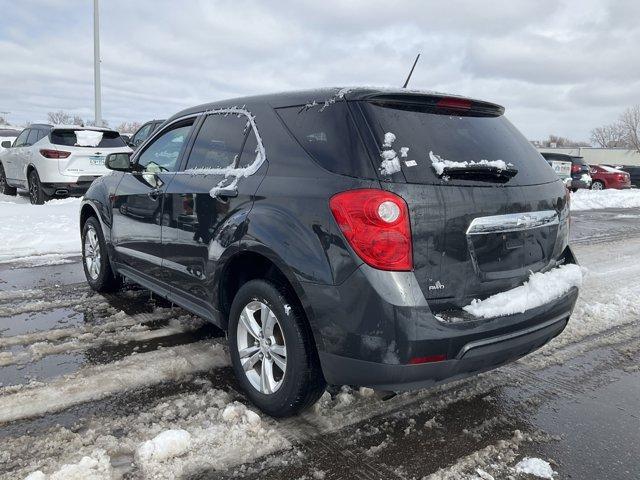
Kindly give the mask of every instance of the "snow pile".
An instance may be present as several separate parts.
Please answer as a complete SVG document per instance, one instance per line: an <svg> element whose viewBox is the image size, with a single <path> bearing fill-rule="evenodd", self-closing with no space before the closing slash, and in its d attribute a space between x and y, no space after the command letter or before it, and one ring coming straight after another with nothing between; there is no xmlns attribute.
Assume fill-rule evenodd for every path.
<svg viewBox="0 0 640 480"><path fill-rule="evenodd" d="M108 480L112 478L112 468L109 457L104 450L97 450L90 456L84 456L77 464L65 464L57 471L50 475L46 475L40 470L30 474L23 480Z"/></svg>
<svg viewBox="0 0 640 480"><path fill-rule="evenodd" d="M614 190L615 189L597 190L580 189L571 195L570 209L574 211L613 208L640 208L640 189Z"/></svg>
<svg viewBox="0 0 640 480"><path fill-rule="evenodd" d="M74 132L76 136L76 146L92 147L96 147L101 143L103 136L103 131L85 130L75 130Z"/></svg>
<svg viewBox="0 0 640 480"><path fill-rule="evenodd" d="M510 290L496 294L484 300L475 299L468 305L462 308L466 311L478 317L489 318L520 313L544 305L568 292L573 287L579 287L582 282L582 269L577 265L571 264L561 266L544 273L539 272L531 274L527 282L520 286Z"/></svg>
<svg viewBox="0 0 640 480"><path fill-rule="evenodd" d="M137 457L139 461L146 462L153 460L160 461L179 456L187 452L191 444L192 438L190 433L185 430L180 429L176 430L165 430L152 439L147 441L140 445L137 451Z"/></svg>
<svg viewBox="0 0 640 480"><path fill-rule="evenodd" d="M502 170L506 170L513 164L508 164L502 160L496 160L488 161L490 160L471 161L457 162L444 159L430 151L429 156L433 167L437 175L442 176L446 168L465 168L471 166L479 166L489 168L493 167Z"/></svg>
<svg viewBox="0 0 640 480"><path fill-rule="evenodd" d="M382 146L383 149L380 155L382 159L380 170L383 175L387 175L389 176L401 171L401 166L396 151L391 148L396 139L396 135L390 131L384 134L384 140ZM402 147L401 151L406 154L409 148Z"/></svg>
<svg viewBox="0 0 640 480"><path fill-rule="evenodd" d="M30 205L28 198L0 195L0 263L33 256L53 253L71 255L80 253L81 249L80 233L78 224L79 220L80 199L74 198L52 200L42 205Z"/></svg>
<svg viewBox="0 0 640 480"><path fill-rule="evenodd" d="M555 473L548 462L538 458L526 457L515 466L516 473L521 473L533 475L545 479L552 479Z"/></svg>

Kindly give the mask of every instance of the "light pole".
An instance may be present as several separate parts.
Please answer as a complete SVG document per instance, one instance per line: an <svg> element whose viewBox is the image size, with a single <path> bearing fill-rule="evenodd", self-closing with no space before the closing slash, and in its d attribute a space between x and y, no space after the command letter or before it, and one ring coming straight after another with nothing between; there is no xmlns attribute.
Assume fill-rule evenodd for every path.
<svg viewBox="0 0 640 480"><path fill-rule="evenodd" d="M99 0L94 0L94 85L95 107L95 126L102 126L101 101L100 65L99 27Z"/></svg>

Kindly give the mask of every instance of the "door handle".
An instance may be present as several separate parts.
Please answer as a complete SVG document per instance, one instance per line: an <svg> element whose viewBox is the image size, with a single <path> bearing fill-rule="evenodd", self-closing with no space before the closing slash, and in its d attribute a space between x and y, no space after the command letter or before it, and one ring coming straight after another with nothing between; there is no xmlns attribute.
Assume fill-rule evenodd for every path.
<svg viewBox="0 0 640 480"><path fill-rule="evenodd" d="M218 197L237 197L238 195L238 190L236 186L232 187L231 186L227 187L215 188L215 196Z"/></svg>
<svg viewBox="0 0 640 480"><path fill-rule="evenodd" d="M157 189L152 189L154 190L149 191L147 195L153 200L157 200L161 193L161 190Z"/></svg>

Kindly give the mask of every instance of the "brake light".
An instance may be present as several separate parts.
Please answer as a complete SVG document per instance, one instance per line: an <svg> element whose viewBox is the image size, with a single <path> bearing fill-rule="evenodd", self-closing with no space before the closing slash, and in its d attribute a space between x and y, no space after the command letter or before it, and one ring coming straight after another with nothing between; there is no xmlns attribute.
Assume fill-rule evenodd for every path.
<svg viewBox="0 0 640 480"><path fill-rule="evenodd" d="M471 109L472 102L470 100L452 97L445 97L438 101L436 105L438 109L439 108L449 109L462 110L466 111Z"/></svg>
<svg viewBox="0 0 640 480"><path fill-rule="evenodd" d="M367 264L378 269L390 271L408 271L413 268L412 253L412 242L408 208L406 202L399 196L386 191L375 189L358 189L335 194L330 200L330 208L337 223L348 242L358 256Z"/></svg>
<svg viewBox="0 0 640 480"><path fill-rule="evenodd" d="M66 151L62 151L50 149L40 149L40 153L43 157L51 159L57 159L66 158L70 156L71 152Z"/></svg>
<svg viewBox="0 0 640 480"><path fill-rule="evenodd" d="M577 173L581 171L581 166L576 164L572 164L571 171L573 173Z"/></svg>
<svg viewBox="0 0 640 480"><path fill-rule="evenodd" d="M447 359L447 356L444 354L437 354L433 355L418 357L414 357L409 360L409 364L414 364L412 365L418 364L431 363L443 361Z"/></svg>

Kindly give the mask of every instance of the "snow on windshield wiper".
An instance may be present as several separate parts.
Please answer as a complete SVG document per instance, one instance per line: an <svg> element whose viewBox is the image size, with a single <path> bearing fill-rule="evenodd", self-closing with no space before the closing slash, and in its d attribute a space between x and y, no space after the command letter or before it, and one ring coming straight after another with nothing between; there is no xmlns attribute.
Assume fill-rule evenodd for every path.
<svg viewBox="0 0 640 480"><path fill-rule="evenodd" d="M438 176L449 175L462 176L489 175L499 177L513 178L518 172L514 165L501 160L485 160L457 162L444 159L430 151L429 156L435 171Z"/></svg>

